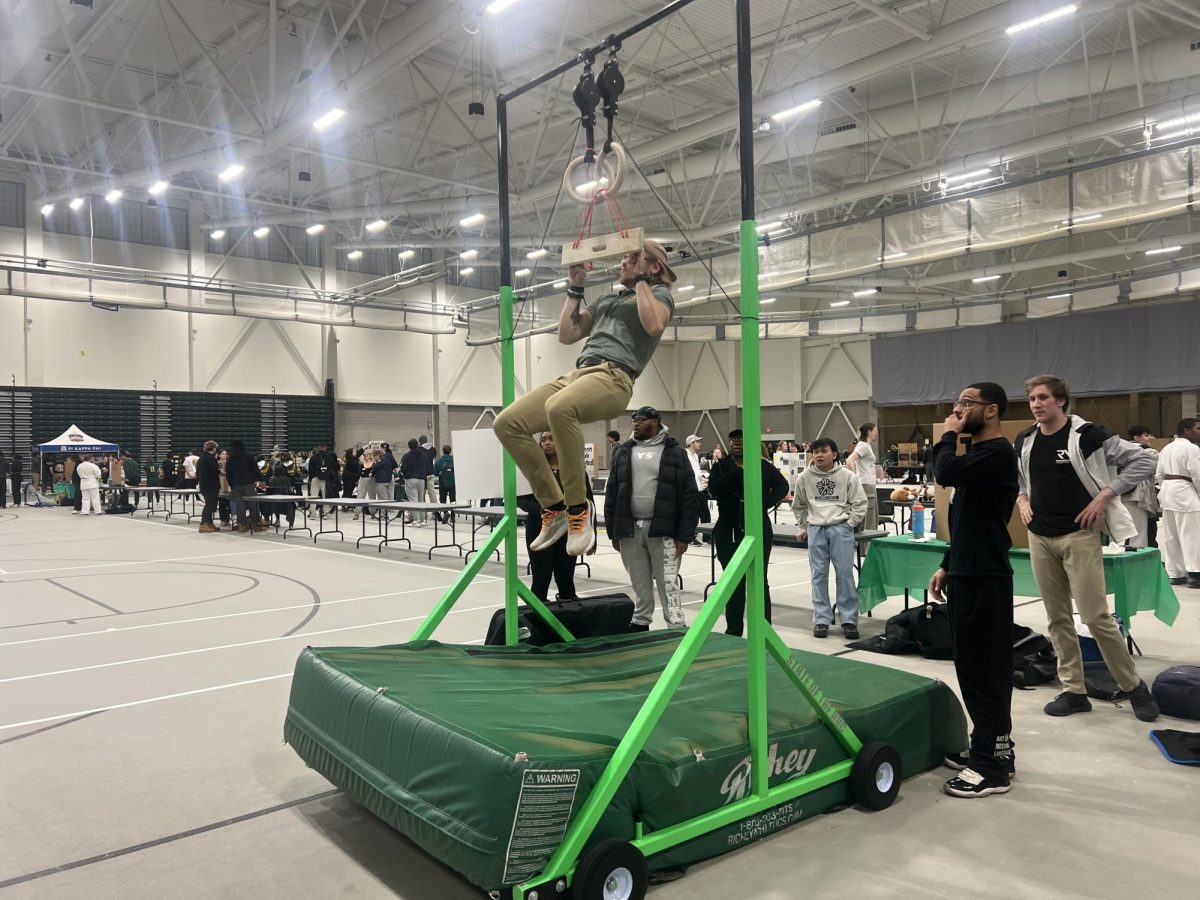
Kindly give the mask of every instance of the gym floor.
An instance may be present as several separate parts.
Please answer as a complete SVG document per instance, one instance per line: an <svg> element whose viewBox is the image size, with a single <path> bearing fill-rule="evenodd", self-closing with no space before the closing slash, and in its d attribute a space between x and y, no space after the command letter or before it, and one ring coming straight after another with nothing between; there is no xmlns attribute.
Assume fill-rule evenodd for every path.
<svg viewBox="0 0 1200 900"><path fill-rule="evenodd" d="M61 509L0 509L0 847L0 890L5 898L142 898L343 896L451 900L479 897L481 893L337 792L280 741L293 661L305 645L371 645L406 641L462 567L453 550L425 557L433 529L410 529L415 550L363 548L323 537L317 546L302 536L198 534L195 525L126 516L79 517ZM1013 695L1019 778L1010 794L973 801L948 798L940 790L948 769L906 780L896 805L878 814L851 809L810 820L736 852L694 867L678 882L651 888L655 900L797 896L1036 898L1187 896L1196 893L1197 770L1169 764L1146 736L1153 726L1197 731L1196 723L1164 718L1154 726L1138 722L1128 708L1096 703L1091 714L1056 720L1040 712L1056 684ZM776 626L788 644L811 652L847 653L841 639L813 639L806 552L777 546L770 566ZM1136 661L1147 682L1168 665L1198 662L1200 592L1179 588L1183 610L1172 629L1145 613L1134 619L1134 633L1146 655ZM500 565L490 562L436 634L446 642L478 642L502 597ZM626 584L620 559L602 537L590 578L578 578L583 594L621 590ZM683 562L686 609L694 613L708 579L709 549L691 547ZM856 657L956 683L951 663L855 652ZM860 623L864 637L878 633L902 603L894 598ZM1045 632L1041 603L1018 597L1017 621Z"/></svg>

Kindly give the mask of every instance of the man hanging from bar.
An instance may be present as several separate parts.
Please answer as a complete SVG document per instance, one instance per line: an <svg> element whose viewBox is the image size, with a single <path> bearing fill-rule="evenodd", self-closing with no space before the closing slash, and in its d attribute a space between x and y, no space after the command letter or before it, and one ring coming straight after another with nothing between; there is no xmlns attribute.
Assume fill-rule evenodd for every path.
<svg viewBox="0 0 1200 900"><path fill-rule="evenodd" d="M659 242L646 239L641 250L628 253L621 260L619 280L624 289L604 296L589 309L582 309L587 271L584 265L572 265L558 328L559 342L569 345L587 339L573 371L524 395L502 412L494 421L494 431L529 482L543 510L541 532L529 548L536 552L567 534L567 554L582 556L595 540L595 523L587 505L582 424L617 418L627 410L635 381L649 363L674 310L674 301L669 287L677 280L667 261L667 252ZM548 430L552 432L560 463L561 488L533 435Z"/></svg>

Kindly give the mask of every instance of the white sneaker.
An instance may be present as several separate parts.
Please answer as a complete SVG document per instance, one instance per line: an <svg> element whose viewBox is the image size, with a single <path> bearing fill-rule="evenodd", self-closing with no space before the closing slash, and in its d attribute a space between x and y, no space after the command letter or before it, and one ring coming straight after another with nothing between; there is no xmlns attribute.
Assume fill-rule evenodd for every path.
<svg viewBox="0 0 1200 900"><path fill-rule="evenodd" d="M568 531L568 515L565 510L543 510L541 530L536 538L530 543L529 548L531 552L539 551L556 543Z"/></svg>
<svg viewBox="0 0 1200 900"><path fill-rule="evenodd" d="M594 517L589 504L580 513L574 514L567 513L568 527L568 535L566 549L567 554L574 557L584 556L596 540Z"/></svg>

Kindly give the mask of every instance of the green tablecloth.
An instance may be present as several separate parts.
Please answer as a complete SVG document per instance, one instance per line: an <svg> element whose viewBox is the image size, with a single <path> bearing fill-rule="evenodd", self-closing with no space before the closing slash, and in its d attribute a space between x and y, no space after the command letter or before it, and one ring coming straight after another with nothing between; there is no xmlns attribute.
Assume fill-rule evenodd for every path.
<svg viewBox="0 0 1200 900"><path fill-rule="evenodd" d="M885 601L887 597L903 594L905 590L919 594L927 588L930 579L939 566L948 545L943 541L914 542L911 534L876 539L868 545L868 551L860 573L859 590L860 609L865 612ZM1103 556L1107 591L1115 596L1115 611L1127 624L1138 611L1153 611L1156 617L1171 626L1179 613L1179 603L1161 562L1159 551L1152 548ZM1036 597L1041 596L1032 572L1029 550L1014 548L1009 553L1014 572L1014 595Z"/></svg>

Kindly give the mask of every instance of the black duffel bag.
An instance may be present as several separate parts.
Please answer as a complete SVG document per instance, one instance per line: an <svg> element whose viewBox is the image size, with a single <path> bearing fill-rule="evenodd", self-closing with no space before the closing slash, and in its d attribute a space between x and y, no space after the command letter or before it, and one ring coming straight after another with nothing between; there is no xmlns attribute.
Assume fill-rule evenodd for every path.
<svg viewBox="0 0 1200 900"><path fill-rule="evenodd" d="M1152 689L1152 695L1163 714L1177 717L1200 720L1200 666L1184 666L1169 667L1155 678Z"/></svg>
<svg viewBox="0 0 1200 900"><path fill-rule="evenodd" d="M616 593L584 598L548 602L546 606L550 611L576 639L625 634L629 632L634 608L634 601L627 594ZM518 608L519 642L534 646L542 646L552 643L561 643L562 639L528 605L520 604ZM503 645L505 641L505 609L499 609L493 615L486 634L485 645Z"/></svg>

